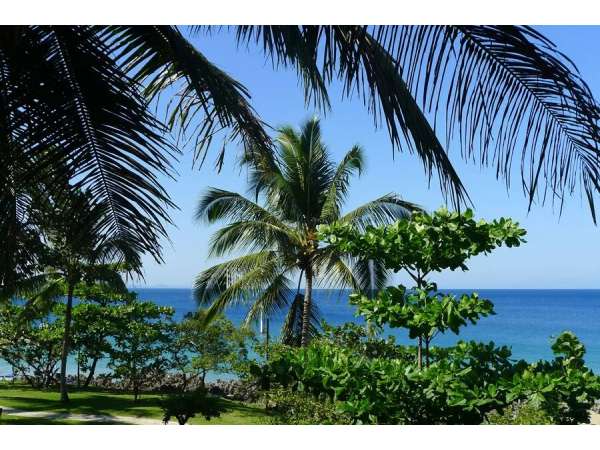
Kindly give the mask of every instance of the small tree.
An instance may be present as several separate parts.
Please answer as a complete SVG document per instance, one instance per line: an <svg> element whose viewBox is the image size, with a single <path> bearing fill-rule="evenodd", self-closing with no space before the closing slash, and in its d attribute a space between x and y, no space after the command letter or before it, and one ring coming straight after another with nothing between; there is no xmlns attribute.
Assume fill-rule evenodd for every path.
<svg viewBox="0 0 600 450"><path fill-rule="evenodd" d="M74 294L81 302L73 307L73 322L72 329L74 349L77 353L77 361L83 371L88 372L83 386L89 386L95 374L98 361L104 357L108 356L112 347L111 336L117 332L114 317L118 317L118 307L133 298L135 294L114 292L101 284L82 284L77 287Z"/></svg>
<svg viewBox="0 0 600 450"><path fill-rule="evenodd" d="M17 372L21 374L31 386L47 388L54 382L60 361L64 324L61 318L50 320L47 315L9 303L0 308L0 357L10 364Z"/></svg>
<svg viewBox="0 0 600 450"><path fill-rule="evenodd" d="M219 417L223 409L222 405L219 398L208 395L206 388L200 388L190 393L182 393L172 394L167 396L161 400L161 407L164 413L163 418L163 423L167 424L174 415L178 421L179 425L185 425L189 419L194 417L200 413L206 420L210 420L215 417Z"/></svg>
<svg viewBox="0 0 600 450"><path fill-rule="evenodd" d="M136 295L132 294L124 305L117 307L112 318L115 325L114 341L110 354L110 360L108 365L114 372L115 377L120 378L128 383L133 392L134 402L138 400L142 387L151 376L159 376L164 374L168 368L168 362L165 356L170 340L170 333L172 326L170 321L173 314L173 308L159 306L151 302L144 302L138 301Z"/></svg>
<svg viewBox="0 0 600 450"><path fill-rule="evenodd" d="M201 386L205 386L206 375L210 372L217 373L226 373L241 370L248 359L248 342L254 339L254 335L251 330L244 328L237 329L231 321L220 315L209 321L205 310L200 310L193 314L188 314L182 322L176 327L176 336L172 348L172 364L182 372L184 379L184 390L188 381L188 373L193 377L199 377Z"/></svg>
<svg viewBox="0 0 600 450"><path fill-rule="evenodd" d="M448 330L458 333L458 329L469 321L474 324L479 318L494 313L491 301L480 299L476 294L460 296L438 294L436 285L428 280L430 273L446 270L469 270L465 262L473 256L488 253L502 245L511 247L520 245L526 232L510 219L501 218L490 222L474 220L472 210L467 210L463 213L451 212L443 208L431 214L417 212L407 219L400 220L390 226L368 227L364 233L346 223L342 223L320 227L320 238L353 256L381 261L386 268L397 272L403 270L415 281L415 287L409 291L402 285L397 288L386 288L373 298L362 295L354 295L351 300L358 306L358 312L377 324L408 328L410 337L418 339L418 366L422 368L424 343L427 361L429 358L429 343L436 333Z"/></svg>

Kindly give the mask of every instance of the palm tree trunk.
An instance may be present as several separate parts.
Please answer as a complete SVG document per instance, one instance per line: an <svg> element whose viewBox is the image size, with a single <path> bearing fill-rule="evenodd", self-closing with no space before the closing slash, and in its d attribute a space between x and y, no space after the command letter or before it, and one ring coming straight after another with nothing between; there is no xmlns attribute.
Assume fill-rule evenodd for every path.
<svg viewBox="0 0 600 450"><path fill-rule="evenodd" d="M301 346L305 346L308 344L309 336L308 336L310 320L311 304L312 299L313 277L312 267L310 265L306 268L305 275L306 283L305 294L304 298L302 319L301 340Z"/></svg>
<svg viewBox="0 0 600 450"><path fill-rule="evenodd" d="M61 402L67 402L69 401L67 389L66 376L67 361L69 350L70 331L72 314L72 300L74 287L71 282L68 285L67 302L65 316L64 330L62 347L60 379L60 398Z"/></svg>

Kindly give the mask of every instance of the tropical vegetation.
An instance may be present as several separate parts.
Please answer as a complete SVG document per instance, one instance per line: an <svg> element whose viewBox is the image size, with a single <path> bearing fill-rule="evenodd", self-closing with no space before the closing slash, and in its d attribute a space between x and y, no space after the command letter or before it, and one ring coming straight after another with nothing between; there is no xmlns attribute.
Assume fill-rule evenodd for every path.
<svg viewBox="0 0 600 450"><path fill-rule="evenodd" d="M334 164L322 139L319 119L312 119L303 124L299 132L290 127L282 127L276 139L278 145L275 153L249 157L243 161L250 173L249 192L264 199L262 205L237 193L212 188L201 198L196 215L197 219L213 223L224 220L229 222L210 239L210 256L220 257L234 252L247 251L252 252L211 267L199 274L195 282L195 295L200 305L210 305L209 314L220 312L228 306L245 302L250 304L246 324L280 309L287 309L282 331L283 342L304 346L318 332L319 316L317 306L312 298L314 287L350 288L360 292L385 286L388 273L378 262L378 258L353 258L346 252L339 252L335 247L319 246L317 227L337 222L362 229L370 225L382 225L406 216L420 208L391 192L345 213L341 211L349 191L351 175L362 172L364 165L363 149L358 146L352 147L338 164Z"/></svg>
<svg viewBox="0 0 600 450"><path fill-rule="evenodd" d="M475 220L468 192L447 154L452 143L464 158L492 168L509 186L515 157L528 206L550 198L561 205L577 188L585 195L594 223L600 183L600 108L574 64L540 33L527 26L245 26L223 28L159 26L20 26L0 26L0 358L13 368L13 383L0 383L0 405L66 412L106 411L110 415L132 410L168 423L226 422L233 407L240 421L294 424L375 424L588 423L591 409L600 398L600 379L584 364L585 346L568 330L552 339L553 359L534 362L514 359L508 346L462 340L449 347L436 346L438 334L457 334L495 312L493 303L475 292L453 295L438 289L435 275L444 270L467 270L469 258L524 244L525 231L513 219ZM193 40L231 29L242 48L256 46L275 68L291 68L298 74L308 107L324 113L330 109L330 95L339 87L343 97L357 97L388 132L392 150L416 153L429 179L436 177L450 210L444 208L431 213L390 193L343 213L353 176L364 171L364 150L356 144L336 164L322 138L320 120L311 118L298 129L283 125L274 135L252 107L249 90L206 58ZM177 319L173 308L142 299L125 287L134 278L143 278L142 257L149 256L161 264L174 204L160 180L175 176L174 163L183 150L192 146L194 164L202 167L217 138L224 142L215 158L215 170L221 170L230 141L239 146L238 158L249 179L249 195L209 187L197 207L197 221L226 224L210 240L210 257L243 254L204 270L195 280L194 294L201 308ZM335 328L322 321L313 293L317 287L350 288L349 301L366 324L348 323ZM278 343L259 343L251 328L253 321L282 311L286 314ZM223 313L240 302L249 307L244 323L235 326ZM415 285L388 286L392 272L403 272ZM400 346L386 330L404 329L413 343ZM231 381L209 383L207 374L232 377ZM75 362L76 377L66 370Z"/></svg>
<svg viewBox="0 0 600 450"><path fill-rule="evenodd" d="M552 347L554 360L532 363L512 360L510 348L497 346L493 343L459 342L453 347L429 349L429 344L433 335L450 330L457 334L467 322L475 323L479 317L493 312L493 303L474 294L457 299L450 295L438 293L434 283L423 283L427 274L448 268L466 269L467 258L482 252L489 252L499 245L518 246L523 240L524 231L512 220L474 221L472 212L456 213L440 210L433 214L417 213L390 226L369 227L363 232L342 223L321 227L321 237L337 246L364 257L381 256L384 264L396 270L405 269L414 274L415 288L396 287L383 289L374 297L355 295L352 300L358 306L357 311L376 325L407 328L411 338L418 338L418 346L402 346L358 330L356 325L335 330L304 348L281 347L265 364L253 366L253 373L267 386L278 385L293 392L299 391L316 399L324 397L354 423L399 424L480 424L487 420L496 420L516 405L527 404L546 422L569 424L589 422L589 410L600 397L600 379L584 365L585 348L573 333L565 332L555 338ZM425 341L426 365L422 365L422 345Z"/></svg>
<svg viewBox="0 0 600 450"><path fill-rule="evenodd" d="M62 195L70 188L52 175L66 169L75 188L90 192L93 202L107 204L102 232L109 238L118 238L136 254L149 253L161 262L161 238L165 236L172 202L158 178L173 175L172 164L178 151L168 136L174 132L195 147L196 160L202 163L214 138L242 142L243 155L270 154L273 145L265 126L250 104L247 89L209 61L189 39L207 31L201 26L182 30L173 26L37 26L3 26L0 30L0 99L1 161L0 202L2 206L0 260L2 297L11 297L22 280L37 271L35 234L28 223L29 185L39 183ZM464 157L494 166L496 174L509 182L513 158L518 157L524 193L532 204L538 193L552 192L551 198L561 201L579 185L585 193L595 220L594 198L598 190L598 104L571 61L534 28L522 26L357 26L243 26L231 28L239 44L255 44L276 67L290 67L298 73L309 106L325 111L329 108L332 83L341 82L343 97L357 96L373 115L376 125L386 125L394 150L416 152L429 176L438 173L441 187L455 207L468 202L468 194L448 156L448 146L455 137ZM169 113L166 122L152 108L166 99ZM435 124L445 120L446 145L439 140ZM219 168L224 162L225 146L216 159Z"/></svg>

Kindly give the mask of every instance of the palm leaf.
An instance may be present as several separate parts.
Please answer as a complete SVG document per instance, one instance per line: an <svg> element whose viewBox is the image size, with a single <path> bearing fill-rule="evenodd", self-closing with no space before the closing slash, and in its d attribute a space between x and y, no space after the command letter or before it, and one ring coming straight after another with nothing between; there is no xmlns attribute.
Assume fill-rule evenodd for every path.
<svg viewBox="0 0 600 450"><path fill-rule="evenodd" d="M341 207L347 196L348 192L350 178L353 173L357 171L360 176L364 165L363 150L360 146L355 145L348 151L342 160L338 165L334 174L331 180L329 189L322 209L321 218L321 223L329 223L339 218Z"/></svg>
<svg viewBox="0 0 600 450"><path fill-rule="evenodd" d="M282 325L280 340L283 344L295 346L301 346L302 321L304 304L304 295L298 292L291 303L287 314ZM313 300L310 305L308 332L309 340L313 339L319 335L321 316L318 307Z"/></svg>
<svg viewBox="0 0 600 450"><path fill-rule="evenodd" d="M389 193L376 199L360 206L339 218L339 222L346 222L350 223L358 229L363 230L370 225L374 226L385 225L397 220L408 217L413 212L422 211L421 207L411 202L405 201L395 194Z"/></svg>
<svg viewBox="0 0 600 450"><path fill-rule="evenodd" d="M269 251L263 251L239 257L216 265L201 272L195 280L194 289L194 296L197 302L201 305L206 305L212 302L226 290L235 283L235 281L256 269L267 268L272 268L276 261L276 256L275 252ZM251 281L257 281L259 285L261 280L257 278Z"/></svg>
<svg viewBox="0 0 600 450"><path fill-rule="evenodd" d="M167 236L163 224L169 221L166 209L173 205L156 178L158 174L165 175L169 173L172 148L162 137L163 127L147 112L147 106L136 85L120 68L113 59L110 51L93 27L20 27L16 33L17 49L15 41L3 40L0 44L2 71L18 82L5 85L1 89L17 92L26 87L19 97L20 103L16 102L1 112L4 116L0 121L8 122L10 117L25 115L27 126L16 136L27 135L21 145L24 158L34 162L21 177L34 173L47 174L58 167L65 167L78 188L89 189L96 201L106 202L109 207L104 229L104 234L126 240L138 253L149 253L159 260L161 251L160 238ZM58 190L63 188L51 179L44 179Z"/></svg>
<svg viewBox="0 0 600 450"><path fill-rule="evenodd" d="M297 247L299 237L292 231L287 228L281 228L276 225L269 222L259 221L251 221L247 222L237 222L227 225L220 229L212 235L209 244L209 257L225 255L223 254L237 250L255 251L262 250L278 250L284 253L293 253Z"/></svg>
<svg viewBox="0 0 600 450"><path fill-rule="evenodd" d="M521 184L531 206L538 192L544 202L548 193L562 203L566 195L580 188L585 194L595 221L594 199L600 189L600 159L597 146L599 109L596 101L572 62L557 50L556 46L531 27L509 26L243 26L238 28L238 41L257 42L271 59L285 65L301 66L312 75L302 79L321 78L324 86L315 87L309 83L304 88L318 93L326 89L334 76L343 80L346 94L356 93L365 100L377 123L384 122L396 147L404 142L417 151L429 173L435 168L455 203L466 199L465 191L436 136L439 115L443 114L447 148L456 139L464 158L475 160L485 166L494 164L497 176L510 183L514 158L519 158ZM423 111L433 114L431 127ZM307 65L302 61L319 61Z"/></svg>
<svg viewBox="0 0 600 450"><path fill-rule="evenodd" d="M282 310L289 306L289 300L292 294L292 290L290 289L291 281L285 272L280 272L277 276L272 279L269 285L253 302L243 323L248 326L259 318L261 313L270 316L275 312Z"/></svg>
<svg viewBox="0 0 600 450"><path fill-rule="evenodd" d="M288 26L242 26L238 32L238 39L244 41L254 40L263 42L263 47L272 58L278 52L281 62L296 61L293 56L299 54L311 54L321 64L305 67L324 79L326 86L336 76L343 84L344 96L350 97L355 94L362 98L369 110L373 113L376 126L383 122L387 127L393 145L398 149L402 148L404 143L417 152L424 164L427 173L431 176L433 169L437 170L440 180L440 186L444 194L448 194L455 206L468 201L468 196L443 147L400 74L395 60L367 31L367 27L353 26L326 26L302 27L301 36L309 34L315 38L281 39L281 35L290 35ZM280 44L274 45L277 40Z"/></svg>
<svg viewBox="0 0 600 450"><path fill-rule="evenodd" d="M179 88L179 92L167 103L170 111L169 124L172 128L178 123L181 134L195 136L195 159L203 162L214 136L221 131L230 130L225 142L240 138L245 147L263 151L271 148L271 142L260 121L255 114L248 102L249 94L243 85L230 77L212 63L186 39L175 26L120 26L111 27L108 34L112 40L112 48L120 55L119 59L126 67L128 71L134 73L137 80L147 85L146 92L152 99L168 88ZM223 155L219 155L218 161L222 164Z"/></svg>

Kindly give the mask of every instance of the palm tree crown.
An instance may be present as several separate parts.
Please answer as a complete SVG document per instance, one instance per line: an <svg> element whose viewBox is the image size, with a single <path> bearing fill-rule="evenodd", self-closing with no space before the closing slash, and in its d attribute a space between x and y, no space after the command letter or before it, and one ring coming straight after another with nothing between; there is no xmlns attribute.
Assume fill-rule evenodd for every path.
<svg viewBox="0 0 600 450"><path fill-rule="evenodd" d="M290 127L281 128L276 139L277 151L273 153L249 153L242 162L250 170L250 191L264 200L262 205L236 193L210 187L199 203L195 218L212 223L226 219L227 224L213 235L210 244L210 256L222 256L237 250L251 253L216 265L200 273L195 282L195 296L200 304L209 304L212 315L237 302L251 303L246 319L247 323L257 318L260 313L288 308L281 339L289 343L305 343L316 331L318 312L312 300L312 286L329 286L365 289L370 287L369 262L352 259L328 247L319 247L316 236L317 226L335 221L348 221L361 228L369 224L383 224L408 215L418 206L402 200L394 194L388 194L365 204L346 214L342 214L342 207L347 195L351 176L362 171L364 163L362 149L358 146L352 147L337 165L332 162L328 150L322 142L319 119L311 119L304 124L299 132ZM378 288L383 285L387 274L383 268L375 263L375 282ZM304 294L299 293L302 280L306 283Z"/></svg>

